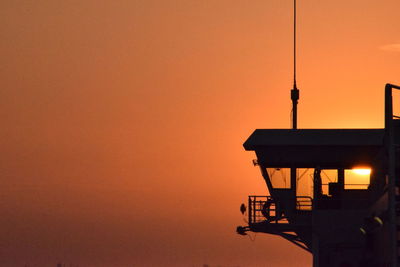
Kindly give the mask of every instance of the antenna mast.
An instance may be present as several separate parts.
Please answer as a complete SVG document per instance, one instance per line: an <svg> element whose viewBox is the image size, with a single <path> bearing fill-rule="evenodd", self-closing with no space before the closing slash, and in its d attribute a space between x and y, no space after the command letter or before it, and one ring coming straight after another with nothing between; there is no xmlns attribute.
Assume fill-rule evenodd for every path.
<svg viewBox="0 0 400 267"><path fill-rule="evenodd" d="M296 80L296 0L294 0L294 25L293 23L294 29L293 34L294 34L293 38L294 44L294 55L293 53L294 59L294 70L293 89L291 90L292 110L292 129L297 129L297 107L299 96L299 90L297 89ZM290 186L292 191L296 196L297 186L297 170L295 167L291 167L290 170Z"/></svg>
<svg viewBox="0 0 400 267"><path fill-rule="evenodd" d="M296 78L296 12L296 0L294 0L293 4L294 4L294 21L293 27L294 25L293 37L294 47L293 45L294 51L293 50L294 62L294 70L293 89L291 90L292 110L292 129L297 129L297 106L299 98L299 90L297 89Z"/></svg>

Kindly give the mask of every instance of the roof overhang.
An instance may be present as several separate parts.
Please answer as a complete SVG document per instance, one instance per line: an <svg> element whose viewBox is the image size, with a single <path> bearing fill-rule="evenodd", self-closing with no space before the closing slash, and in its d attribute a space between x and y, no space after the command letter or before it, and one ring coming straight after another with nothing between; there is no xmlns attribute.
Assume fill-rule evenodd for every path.
<svg viewBox="0 0 400 267"><path fill-rule="evenodd" d="M244 148L249 151L255 151L260 162L272 167L313 167L318 166L322 168L348 168L356 166L365 165L371 166L378 164L379 159L382 158L382 149L384 146L384 139L385 133L384 129L299 129L295 130L291 129L256 129L244 144Z"/></svg>

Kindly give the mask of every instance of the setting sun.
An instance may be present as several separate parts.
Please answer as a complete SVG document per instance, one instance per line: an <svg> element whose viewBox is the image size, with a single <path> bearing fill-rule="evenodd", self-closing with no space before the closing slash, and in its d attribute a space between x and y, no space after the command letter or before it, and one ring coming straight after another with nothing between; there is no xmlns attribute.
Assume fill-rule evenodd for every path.
<svg viewBox="0 0 400 267"><path fill-rule="evenodd" d="M363 175L370 175L371 171L371 169L358 168L356 169L352 169L352 171L354 174Z"/></svg>

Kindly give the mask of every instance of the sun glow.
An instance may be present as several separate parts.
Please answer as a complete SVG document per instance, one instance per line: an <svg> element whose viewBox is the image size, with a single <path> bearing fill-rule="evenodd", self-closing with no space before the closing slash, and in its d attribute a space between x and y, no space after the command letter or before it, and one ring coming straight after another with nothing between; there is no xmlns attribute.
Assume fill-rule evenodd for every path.
<svg viewBox="0 0 400 267"><path fill-rule="evenodd" d="M352 168L352 172L359 175L370 175L371 171L371 169L357 168L353 169Z"/></svg>

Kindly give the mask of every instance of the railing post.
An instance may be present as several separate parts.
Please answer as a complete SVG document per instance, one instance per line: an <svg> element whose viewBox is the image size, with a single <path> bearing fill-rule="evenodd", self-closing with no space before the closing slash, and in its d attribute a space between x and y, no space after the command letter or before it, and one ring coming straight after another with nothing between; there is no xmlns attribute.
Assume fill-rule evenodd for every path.
<svg viewBox="0 0 400 267"><path fill-rule="evenodd" d="M249 196L248 199L248 208L249 206L248 218L249 226L252 222L251 220L252 214L252 208L251 204L252 206L251 200L251 196Z"/></svg>

